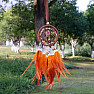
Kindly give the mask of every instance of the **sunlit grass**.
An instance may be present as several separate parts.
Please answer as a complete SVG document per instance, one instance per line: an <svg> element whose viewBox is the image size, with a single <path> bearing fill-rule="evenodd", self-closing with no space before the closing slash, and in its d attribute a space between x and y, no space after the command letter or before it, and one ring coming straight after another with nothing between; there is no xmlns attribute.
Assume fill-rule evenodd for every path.
<svg viewBox="0 0 94 94"><path fill-rule="evenodd" d="M70 59L71 60L94 60L94 58L89 57L77 56L72 57L74 56L67 56L66 58Z"/></svg>
<svg viewBox="0 0 94 94"><path fill-rule="evenodd" d="M7 57L8 54L9 56L9 58L32 58L35 53L34 52L30 52L32 51L27 47L22 47L20 48L20 52L18 53L11 51L11 47L10 46L8 47L4 46L0 46L0 50L1 48L0 53L0 57L4 57L3 58Z"/></svg>
<svg viewBox="0 0 94 94"><path fill-rule="evenodd" d="M26 94L26 92L30 94L94 94L94 62L91 62L87 60L91 60L94 60L94 59L93 59L89 57L75 56L76 57L69 56L71 57L66 57L71 61L64 61L63 60L64 64L68 65L68 68L72 68L67 70L73 75L71 76L70 76L66 73L69 79L68 79L61 77L61 84L58 83L58 80L56 76L54 80L54 85L51 90L49 88L45 93L45 87L46 89L47 82L45 82L41 85L37 86L34 90L31 91L31 87L32 89L36 83L37 85L37 81L33 83L32 82L32 78L34 75L36 71L35 70L35 66L33 65L30 67L24 76L21 76L21 75L28 65L35 53L32 53L30 49L27 48L29 47L22 47L19 54L11 51L10 48L10 47L3 46L2 50L1 48L0 51L0 56L3 57L3 58L0 58L0 94ZM6 59L5 60L4 56L5 58L8 53L11 56L9 57L13 57L13 59ZM85 59L89 62L84 62ZM80 62L76 61L78 60L82 60ZM23 57L26 57L26 59L23 59ZM73 62L72 60L77 60ZM14 59L15 58L17 58L19 59Z"/></svg>
<svg viewBox="0 0 94 94"><path fill-rule="evenodd" d="M68 62L63 61L64 63L65 64L71 67L72 67L72 69L68 69L68 70L71 74L73 76L70 76L66 73L69 79L68 79L61 77L61 84L58 83L58 79L59 78L55 77L52 89L48 89L45 93L45 87L46 89L47 82L46 82L41 85L40 85L30 92L29 94L94 94L94 70L93 72L94 68L94 62L85 62L82 60L87 60L87 58L83 57L85 58L81 57L76 57L75 59L76 61L76 58L80 58L78 59L82 61L83 62L79 62L75 61L77 62L67 61ZM72 56L71 58L73 58Z"/></svg>
<svg viewBox="0 0 94 94"><path fill-rule="evenodd" d="M46 82L41 85L40 85L30 92L29 94L94 94L94 74L93 76L94 72L90 72L92 71L90 70L83 69L85 70L81 69L71 69L73 70L69 70L72 75L73 76L67 76L70 78L68 79L61 77L61 84L58 83L58 80L56 76L54 80L54 81L53 85L54 83L54 85L51 90L49 88L45 93L45 87L46 89L47 82Z"/></svg>

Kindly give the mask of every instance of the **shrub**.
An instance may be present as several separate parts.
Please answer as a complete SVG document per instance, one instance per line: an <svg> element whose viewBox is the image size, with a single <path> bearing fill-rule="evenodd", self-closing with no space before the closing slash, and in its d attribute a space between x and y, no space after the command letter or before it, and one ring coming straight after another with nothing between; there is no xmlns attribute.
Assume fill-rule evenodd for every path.
<svg viewBox="0 0 94 94"><path fill-rule="evenodd" d="M71 51L72 48L70 47L72 46L66 43L65 46L65 50L64 51L65 57L68 56L72 56L72 49Z"/></svg>
<svg viewBox="0 0 94 94"><path fill-rule="evenodd" d="M78 56L83 56L90 57L91 55L91 48L89 44L88 43L84 43L84 45L83 46L77 45L76 49L75 50L75 55Z"/></svg>

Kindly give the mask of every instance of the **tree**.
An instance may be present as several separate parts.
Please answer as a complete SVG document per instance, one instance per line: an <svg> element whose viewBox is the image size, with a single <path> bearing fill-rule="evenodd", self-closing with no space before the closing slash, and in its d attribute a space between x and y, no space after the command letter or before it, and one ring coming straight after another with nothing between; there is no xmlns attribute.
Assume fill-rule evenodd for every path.
<svg viewBox="0 0 94 94"><path fill-rule="evenodd" d="M89 5L86 13L87 18L88 28L87 32L85 34L86 38L85 36L85 41L89 43L91 47L92 53L91 51L92 55L91 55L94 59L94 4L90 4L92 5Z"/></svg>
<svg viewBox="0 0 94 94"><path fill-rule="evenodd" d="M28 4L29 5L31 5L32 2L34 2L34 26L35 30L36 40L37 45L38 45L38 41L37 37L38 31L40 28L41 27L44 25L44 20L45 12L45 8L44 4L45 0L26 0L25 1L29 1ZM57 0L48 0L49 2L49 6L53 5ZM24 1L24 0L14 0L18 2ZM9 1L7 0L2 0L7 2Z"/></svg>
<svg viewBox="0 0 94 94"><path fill-rule="evenodd" d="M43 9L45 9L44 4L44 0L39 1L41 0L34 0L34 25L35 29L36 41L37 46L38 44L38 38L37 37L38 31L44 24L44 14L45 10Z"/></svg>
<svg viewBox="0 0 94 94"><path fill-rule="evenodd" d="M28 35L30 31L34 29L33 24L33 10L27 8L27 5L26 7L25 2L19 2L19 3L14 5L13 7L12 5L12 9L10 9L6 12L5 13L4 18L2 22L5 20L5 24L2 24L2 29L4 34L4 30L6 34L8 34L9 37L13 37L14 39L15 40L20 41L21 37L26 36Z"/></svg>
<svg viewBox="0 0 94 94"><path fill-rule="evenodd" d="M38 46L39 41L38 43L38 38L37 37L38 31L44 24L45 8L44 4L45 0L34 0L34 25L36 37L36 42ZM58 0L49 0L49 6L50 6L56 2Z"/></svg>
<svg viewBox="0 0 94 94"><path fill-rule="evenodd" d="M2 5L0 5L0 36L2 31L1 30L1 22L4 16L4 13L5 11ZM0 43L2 41L2 37L0 37Z"/></svg>
<svg viewBox="0 0 94 94"><path fill-rule="evenodd" d="M63 48L62 50L62 44L64 49L64 46L65 42L70 42L71 39L76 40L78 45L78 41L80 41L82 40L83 33L85 32L86 25L84 20L85 18L83 15L83 13L79 13L76 7L76 0L72 0L72 1L70 0L62 2L62 0L60 0L50 8L50 21L52 25L53 25L58 29L59 33L59 41L58 39L59 44L61 47L60 47L63 52L64 50ZM75 50L75 46L73 46L74 48ZM72 41L71 43L73 43Z"/></svg>
<svg viewBox="0 0 94 94"><path fill-rule="evenodd" d="M0 7L0 21L3 19L5 10L4 9L1 4Z"/></svg>

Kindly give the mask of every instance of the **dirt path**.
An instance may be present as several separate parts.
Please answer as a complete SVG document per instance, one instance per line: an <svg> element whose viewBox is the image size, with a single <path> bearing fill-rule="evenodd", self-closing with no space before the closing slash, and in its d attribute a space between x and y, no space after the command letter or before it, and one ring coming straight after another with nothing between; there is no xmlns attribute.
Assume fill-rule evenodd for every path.
<svg viewBox="0 0 94 94"><path fill-rule="evenodd" d="M80 69L69 69L69 71L72 75L73 76L69 76L68 75L69 79L64 79L66 78L61 77L61 84L58 83L57 76L54 80L54 85L51 90L49 88L45 93L45 88L47 84L47 82L45 82L41 85L38 86L28 94L94 94L94 62L85 62L81 63L79 62L74 64L78 67L80 67Z"/></svg>

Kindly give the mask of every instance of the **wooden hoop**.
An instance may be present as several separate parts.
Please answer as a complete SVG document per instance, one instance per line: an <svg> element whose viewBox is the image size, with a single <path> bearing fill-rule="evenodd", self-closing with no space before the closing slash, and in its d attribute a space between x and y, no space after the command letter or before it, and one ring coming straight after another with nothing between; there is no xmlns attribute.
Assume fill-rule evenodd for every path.
<svg viewBox="0 0 94 94"><path fill-rule="evenodd" d="M54 26L48 24L43 26L39 29L38 33L38 37L39 43L40 41L42 45L46 46L50 46L54 45L57 41L59 36L58 31ZM41 39L41 32L44 32L43 28L44 30L46 28L53 28L53 31L55 35L55 37L54 41L49 40L51 41L49 43L48 41L46 42Z"/></svg>

